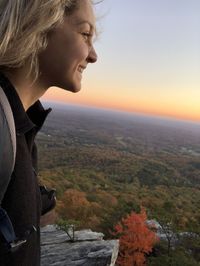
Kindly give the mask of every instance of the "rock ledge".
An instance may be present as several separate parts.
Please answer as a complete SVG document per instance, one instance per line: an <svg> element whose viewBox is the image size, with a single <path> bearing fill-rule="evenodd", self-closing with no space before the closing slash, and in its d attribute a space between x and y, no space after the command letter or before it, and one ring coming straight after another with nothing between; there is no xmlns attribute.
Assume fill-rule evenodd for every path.
<svg viewBox="0 0 200 266"><path fill-rule="evenodd" d="M55 225L47 225L41 229L41 266L114 266L117 258L118 252L119 244L118 240L103 240L103 233L92 232L91 230L87 230L75 231L75 242L70 242L68 235L63 231L57 229Z"/></svg>

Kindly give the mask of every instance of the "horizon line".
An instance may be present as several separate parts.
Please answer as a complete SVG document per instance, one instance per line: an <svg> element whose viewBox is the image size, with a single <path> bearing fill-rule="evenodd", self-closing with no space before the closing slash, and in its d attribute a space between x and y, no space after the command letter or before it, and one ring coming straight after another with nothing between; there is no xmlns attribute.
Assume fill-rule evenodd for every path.
<svg viewBox="0 0 200 266"><path fill-rule="evenodd" d="M59 101L47 99L42 98L44 99L40 100L43 102L52 103L60 105L77 106L84 108L88 108L107 111L113 112L112 111L117 113L117 112L125 114L142 116L166 120L170 120L191 123L200 124L200 120L198 119L186 118L173 115L154 114L154 113L138 111L133 111L123 110L119 108L115 107L108 107L98 106L90 104L79 103Z"/></svg>

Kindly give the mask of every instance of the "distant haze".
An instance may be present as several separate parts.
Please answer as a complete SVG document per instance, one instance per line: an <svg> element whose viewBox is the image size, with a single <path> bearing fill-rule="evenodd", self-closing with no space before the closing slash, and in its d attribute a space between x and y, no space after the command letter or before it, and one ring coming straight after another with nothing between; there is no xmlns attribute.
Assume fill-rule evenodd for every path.
<svg viewBox="0 0 200 266"><path fill-rule="evenodd" d="M55 110L62 110L66 113L67 111L79 114L84 114L91 117L102 119L112 120L121 122L122 121L126 121L126 123L139 122L148 125L156 126L156 125L168 128L173 128L173 129L177 128L177 130L185 129L190 131L194 131L196 133L200 135L200 122L197 122L185 120L170 118L159 116L155 116L147 114L143 114L130 112L119 111L110 109L87 106L74 104L70 104L57 102L47 101L42 101L43 105L47 108L50 107L53 109L52 112Z"/></svg>

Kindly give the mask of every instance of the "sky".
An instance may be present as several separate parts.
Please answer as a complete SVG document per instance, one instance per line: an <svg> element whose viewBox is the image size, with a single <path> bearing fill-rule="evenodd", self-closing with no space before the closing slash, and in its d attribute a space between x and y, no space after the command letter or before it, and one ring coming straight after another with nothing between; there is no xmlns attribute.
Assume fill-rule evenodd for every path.
<svg viewBox="0 0 200 266"><path fill-rule="evenodd" d="M118 110L132 112L191 120L200 121L200 0L105 0L96 6L97 24L97 28L100 33L94 45L98 55L98 62L90 65L83 75L82 90L75 94L59 89L51 88L42 99L65 102L67 104L78 104Z"/></svg>

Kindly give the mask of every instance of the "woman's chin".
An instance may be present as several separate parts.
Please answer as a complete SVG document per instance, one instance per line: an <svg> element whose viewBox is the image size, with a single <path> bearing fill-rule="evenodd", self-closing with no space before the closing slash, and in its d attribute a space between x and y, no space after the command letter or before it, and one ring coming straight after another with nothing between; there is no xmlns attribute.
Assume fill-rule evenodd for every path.
<svg viewBox="0 0 200 266"><path fill-rule="evenodd" d="M80 91L81 89L81 85L80 83L78 84L60 84L55 87L58 87L64 90L69 91L73 93L76 93Z"/></svg>

